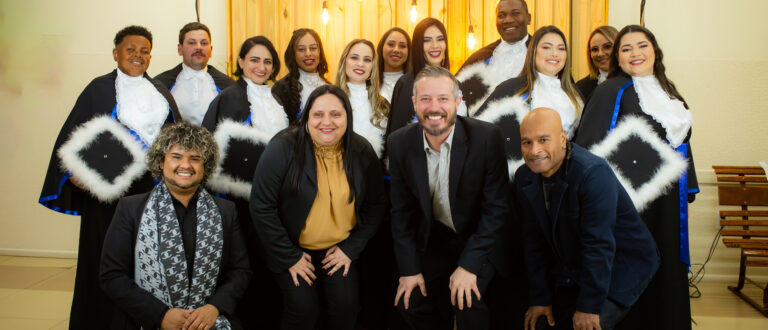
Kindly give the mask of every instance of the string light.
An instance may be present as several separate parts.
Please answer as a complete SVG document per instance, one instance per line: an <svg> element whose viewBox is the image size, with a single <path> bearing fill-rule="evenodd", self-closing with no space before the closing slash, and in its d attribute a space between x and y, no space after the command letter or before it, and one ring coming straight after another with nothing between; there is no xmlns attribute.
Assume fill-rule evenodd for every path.
<svg viewBox="0 0 768 330"><path fill-rule="evenodd" d="M417 1L415 0L413 0L412 3L410 14L410 17L412 22L416 22L418 14L417 9Z"/></svg>
<svg viewBox="0 0 768 330"><path fill-rule="evenodd" d="M327 5L326 1L323 1L321 18L322 18L324 24L327 24L329 17L328 8L327 10Z"/></svg>
<svg viewBox="0 0 768 330"><path fill-rule="evenodd" d="M467 40L467 44L469 49L474 49L474 47L476 43L476 39L474 38L473 27L470 23L469 27L469 31Z"/></svg>

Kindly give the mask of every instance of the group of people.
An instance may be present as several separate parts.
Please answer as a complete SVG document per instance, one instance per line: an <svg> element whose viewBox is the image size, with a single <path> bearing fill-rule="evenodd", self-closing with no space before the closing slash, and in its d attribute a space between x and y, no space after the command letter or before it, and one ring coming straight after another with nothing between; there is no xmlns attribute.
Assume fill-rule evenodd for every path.
<svg viewBox="0 0 768 330"><path fill-rule="evenodd" d="M57 137L39 203L53 210L82 217L76 280L69 328L182 329L454 329L614 329L690 329L687 277L687 205L698 191L689 142L692 119L686 103L665 73L662 52L653 34L642 26L598 27L588 40L590 74L576 83L570 73L569 45L562 31L553 25L528 33L531 17L525 0L501 0L496 5L496 26L501 38L473 53L455 75L450 72L446 29L441 21L428 17L417 24L411 36L396 26L385 33L377 45L363 38L350 41L342 53L333 85L327 78L328 66L320 36L311 29L296 29L282 57L289 73L277 81L282 62L272 42L262 35L246 39L238 52L236 81L207 64L212 51L210 30L202 23L189 23L180 30L178 51L183 63L153 78L146 74L153 46L151 33L142 26L128 26L115 35L113 55L118 68L90 82L78 99Z"/></svg>

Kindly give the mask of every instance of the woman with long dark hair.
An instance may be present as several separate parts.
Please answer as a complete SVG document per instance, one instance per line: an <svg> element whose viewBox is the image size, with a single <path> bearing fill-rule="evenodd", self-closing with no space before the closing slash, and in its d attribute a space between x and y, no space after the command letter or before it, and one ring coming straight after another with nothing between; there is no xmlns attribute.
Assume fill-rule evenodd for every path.
<svg viewBox="0 0 768 330"><path fill-rule="evenodd" d="M654 35L646 28L636 25L623 27L616 37L611 56L608 80L596 88L584 113L575 142L587 148L607 147L610 138L620 135L627 128L644 141L658 140L661 146L657 152L634 139L625 139L610 156L611 163L619 165L626 164L618 174L626 176L625 186L656 242L661 258L661 264L652 281L617 329L691 329L691 319L687 272L690 263L687 237L687 203L692 202L699 190L689 141L691 134L692 116L685 101L673 83L666 76L662 52ZM669 170L676 157L663 156L671 150L677 151L681 167L677 170Z"/></svg>
<svg viewBox="0 0 768 330"><path fill-rule="evenodd" d="M265 253L268 266L274 273L283 295L282 329L314 329L319 319L327 329L353 329L359 307L357 259L368 241L375 233L387 207L380 162L373 150L363 138L353 132L353 118L351 105L344 91L334 85L324 85L314 90L310 95L296 125L278 134L270 141L256 169L250 201L251 214Z"/></svg>
<svg viewBox="0 0 768 330"><path fill-rule="evenodd" d="M378 72L381 95L389 102L391 102L395 84L399 79L403 75L410 69L409 65L411 41L407 32L399 27L393 27L383 34L376 49L378 55Z"/></svg>
<svg viewBox="0 0 768 330"><path fill-rule="evenodd" d="M325 76L329 70L321 39L316 31L306 28L302 28L294 31L284 54L285 64L289 72L273 86L273 91L276 97L285 108L291 122L293 122L303 108L309 95L315 88L329 83Z"/></svg>
<svg viewBox="0 0 768 330"><path fill-rule="evenodd" d="M588 64L590 73L576 83L576 85L584 99L586 104L595 88L606 80L610 69L610 57L614 44L614 40L618 32L614 27L606 25L596 28L590 35L587 45Z"/></svg>
<svg viewBox="0 0 768 330"><path fill-rule="evenodd" d="M414 121L415 113L412 100L414 76L426 66L441 66L450 69L446 30L442 22L434 18L429 17L420 21L414 29L412 42L411 69L397 81L392 95L391 108L387 130L387 135L392 132Z"/></svg>
<svg viewBox="0 0 768 330"><path fill-rule="evenodd" d="M260 248L248 207L248 199L250 195L253 174L262 149L275 134L289 125L289 117L282 106L273 96L267 81L273 81L280 70L280 59L272 43L265 36L255 36L244 41L238 54L237 67L234 75L240 77L236 84L225 89L212 101L201 125L213 132L221 151L221 162L207 186L213 191L224 196L235 203L241 230L244 236L253 275L250 284L237 308L236 313L245 328L276 328L279 323L280 307L279 303L280 295L260 253ZM240 146L229 142L233 136L240 139L247 137L261 147L252 145Z"/></svg>

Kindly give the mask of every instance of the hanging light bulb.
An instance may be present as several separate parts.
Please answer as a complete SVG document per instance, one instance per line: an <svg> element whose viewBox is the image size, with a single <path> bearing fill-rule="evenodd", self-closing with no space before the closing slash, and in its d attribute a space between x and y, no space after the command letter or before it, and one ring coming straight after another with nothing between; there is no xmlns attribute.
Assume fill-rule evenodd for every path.
<svg viewBox="0 0 768 330"><path fill-rule="evenodd" d="M417 9L417 1L415 0L413 0L412 3L410 14L410 17L412 22L416 22L418 14Z"/></svg>
<svg viewBox="0 0 768 330"><path fill-rule="evenodd" d="M326 1L323 1L321 18L322 18L324 24L327 24L329 17L328 8L327 10L327 5Z"/></svg>
<svg viewBox="0 0 768 330"><path fill-rule="evenodd" d="M469 49L473 49L476 43L476 39L474 38L473 27L470 23L469 29L467 41L467 46L468 44Z"/></svg>

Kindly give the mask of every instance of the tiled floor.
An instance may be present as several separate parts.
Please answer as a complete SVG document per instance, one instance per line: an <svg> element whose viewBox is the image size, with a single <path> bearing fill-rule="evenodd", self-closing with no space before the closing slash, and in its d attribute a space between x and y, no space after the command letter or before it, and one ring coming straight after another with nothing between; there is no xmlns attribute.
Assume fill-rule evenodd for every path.
<svg viewBox="0 0 768 330"><path fill-rule="evenodd" d="M0 256L0 329L67 329L69 309L71 303L76 261L75 259L61 259ZM723 283L701 283L699 286L703 297L691 300L695 330L745 330L768 329L768 320L730 292ZM756 298L760 299L760 290L750 285L747 293Z"/></svg>

